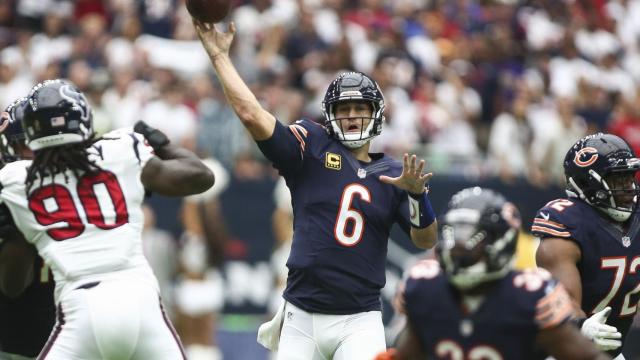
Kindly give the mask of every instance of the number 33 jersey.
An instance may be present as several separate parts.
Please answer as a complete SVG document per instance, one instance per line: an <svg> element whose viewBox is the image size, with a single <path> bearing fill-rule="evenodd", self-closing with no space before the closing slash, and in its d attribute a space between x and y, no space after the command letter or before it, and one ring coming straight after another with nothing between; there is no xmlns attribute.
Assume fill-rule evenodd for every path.
<svg viewBox="0 0 640 360"><path fill-rule="evenodd" d="M615 326L625 338L637 309L640 290L640 216L636 211L629 220L629 227L626 231L614 225L595 209L579 199L570 198L551 201L538 211L532 225L532 233L543 241L547 238L559 238L576 243L580 249L581 259L576 265L580 273L582 288L582 309L588 316L609 306L613 309L607 320L607 324Z"/></svg>
<svg viewBox="0 0 640 360"><path fill-rule="evenodd" d="M100 277L120 271L139 268L143 274L149 272L151 281L155 281L142 252L141 235L143 224L142 204L145 193L140 177L142 168L153 155L151 147L147 145L142 135L124 129L110 132L88 149L91 158L103 170L94 174L84 174L77 179L70 170L63 174L56 174L53 181L50 175L35 181L27 193L25 181L30 161L19 161L7 164L0 172L0 201L8 206L18 227L28 241L35 245L39 253L51 268L56 282L56 300L77 282L97 281Z"/></svg>
<svg viewBox="0 0 640 360"><path fill-rule="evenodd" d="M411 326L429 359L490 359L502 360L519 359L523 360L544 359L545 357L536 346L536 338L540 330L552 329L562 324L570 318L573 312L570 299L564 288L544 269L527 269L523 271L512 271L502 278L495 281L475 310L469 309L457 291L451 286L436 260L423 260L409 270L403 295L405 308Z"/></svg>

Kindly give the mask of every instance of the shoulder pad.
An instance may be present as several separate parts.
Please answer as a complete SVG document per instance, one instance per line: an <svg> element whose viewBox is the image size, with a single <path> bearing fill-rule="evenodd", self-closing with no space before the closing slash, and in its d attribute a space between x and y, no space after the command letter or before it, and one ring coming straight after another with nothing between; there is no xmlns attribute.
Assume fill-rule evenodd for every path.
<svg viewBox="0 0 640 360"><path fill-rule="evenodd" d="M403 293L404 305L407 314L423 313L432 307L447 288L447 282L441 270L438 261L431 260L424 260L419 262L408 270Z"/></svg>
<svg viewBox="0 0 640 360"><path fill-rule="evenodd" d="M311 143L316 144L313 146L319 146L318 139L321 139L321 136L328 136L324 127L317 123L310 120L302 119L287 126L288 130L292 133L300 145L300 149L303 154L309 147Z"/></svg>
<svg viewBox="0 0 640 360"><path fill-rule="evenodd" d="M581 216L581 211L575 200L565 199L557 199L548 203L537 212L532 224L531 231L533 235L542 238L554 237L559 238L574 238L577 231L577 224Z"/></svg>
<svg viewBox="0 0 640 360"><path fill-rule="evenodd" d="M304 136L305 138L311 135L323 134L328 135L324 126L320 124L310 120L305 119L301 119L293 123L288 126L293 131L295 136L296 132L294 131L298 131L298 134Z"/></svg>
<svg viewBox="0 0 640 360"><path fill-rule="evenodd" d="M5 164L0 171L0 189L8 186L14 183L20 184L24 184L27 172L27 167L31 164L31 160L20 160Z"/></svg>
<svg viewBox="0 0 640 360"><path fill-rule="evenodd" d="M537 267L539 268L527 268L520 271L513 271L513 287L523 289L529 292L535 292L539 291L545 287L546 282L552 279L551 274L545 269Z"/></svg>
<svg viewBox="0 0 640 360"><path fill-rule="evenodd" d="M109 140L115 139L122 138L120 137L126 136L134 132L132 127L124 127L126 128L121 128L115 129L106 133L101 137L104 139L111 139Z"/></svg>
<svg viewBox="0 0 640 360"><path fill-rule="evenodd" d="M441 271L440 264L436 260L430 259L426 259L418 262L409 269L408 274L408 279L417 279L415 280L424 279L431 279L435 278L439 275Z"/></svg>

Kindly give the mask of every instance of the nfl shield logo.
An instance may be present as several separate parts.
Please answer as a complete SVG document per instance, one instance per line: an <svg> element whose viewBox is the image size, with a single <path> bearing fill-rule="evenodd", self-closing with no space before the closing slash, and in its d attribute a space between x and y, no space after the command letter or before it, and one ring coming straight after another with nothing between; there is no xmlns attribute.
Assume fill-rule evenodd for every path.
<svg viewBox="0 0 640 360"><path fill-rule="evenodd" d="M364 179L365 178L367 173L365 169L360 168L357 172L357 176L362 179Z"/></svg>
<svg viewBox="0 0 640 360"><path fill-rule="evenodd" d="M631 240L629 236L626 236L622 237L622 243L624 247L629 247L631 243Z"/></svg>
<svg viewBox="0 0 640 360"><path fill-rule="evenodd" d="M460 332L463 336L467 337L471 335L473 332L473 325L472 321L468 319L464 319L460 324Z"/></svg>

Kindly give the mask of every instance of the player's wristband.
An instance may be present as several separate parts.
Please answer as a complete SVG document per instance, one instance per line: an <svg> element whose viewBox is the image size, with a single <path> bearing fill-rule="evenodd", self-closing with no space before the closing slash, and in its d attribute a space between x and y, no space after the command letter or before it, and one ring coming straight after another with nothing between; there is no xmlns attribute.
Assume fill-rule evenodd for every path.
<svg viewBox="0 0 640 360"><path fill-rule="evenodd" d="M579 330L580 328L581 330L582 326L587 319L586 317L581 317L583 318L575 318L571 319L571 322L575 324L578 328Z"/></svg>
<svg viewBox="0 0 640 360"><path fill-rule="evenodd" d="M408 192L410 221L413 227L422 229L427 227L433 223L436 217L435 213L427 196L428 192L426 189L422 194L415 194Z"/></svg>

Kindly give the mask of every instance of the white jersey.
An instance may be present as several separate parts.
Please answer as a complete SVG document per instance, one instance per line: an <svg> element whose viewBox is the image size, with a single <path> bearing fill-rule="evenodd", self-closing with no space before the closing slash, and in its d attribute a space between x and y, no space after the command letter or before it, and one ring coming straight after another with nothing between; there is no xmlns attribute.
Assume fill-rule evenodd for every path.
<svg viewBox="0 0 640 360"><path fill-rule="evenodd" d="M131 270L152 282L157 288L157 283L142 251L141 233L143 228L143 215L141 206L144 200L145 190L140 179L141 170L153 155L152 149L146 142L143 136L127 128L107 133L89 149L91 159L104 170L96 175L86 175L76 178L72 172L57 174L52 182L50 175L41 180L36 178L27 198L25 180L30 161L19 161L7 164L0 172L0 201L8 206L18 227L28 241L34 244L41 256L52 269L56 283L56 303L65 292L85 283L124 273L131 274Z"/></svg>

